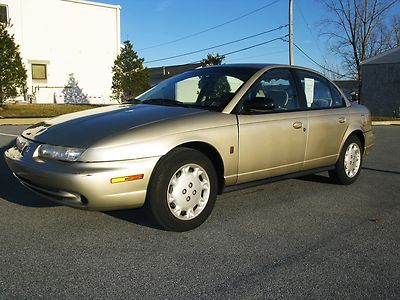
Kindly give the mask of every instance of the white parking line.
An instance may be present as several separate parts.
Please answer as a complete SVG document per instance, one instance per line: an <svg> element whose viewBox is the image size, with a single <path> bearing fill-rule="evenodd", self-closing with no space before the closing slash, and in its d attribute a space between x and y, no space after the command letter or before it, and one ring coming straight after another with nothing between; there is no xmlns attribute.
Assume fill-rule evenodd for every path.
<svg viewBox="0 0 400 300"><path fill-rule="evenodd" d="M17 135L4 133L0 133L0 135L4 136L17 137L19 136Z"/></svg>

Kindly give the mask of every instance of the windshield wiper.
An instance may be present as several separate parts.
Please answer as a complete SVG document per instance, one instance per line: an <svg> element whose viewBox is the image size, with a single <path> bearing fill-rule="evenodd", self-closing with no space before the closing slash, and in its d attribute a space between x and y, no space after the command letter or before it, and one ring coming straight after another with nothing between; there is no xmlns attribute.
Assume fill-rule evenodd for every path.
<svg viewBox="0 0 400 300"><path fill-rule="evenodd" d="M149 99L141 101L141 103L146 104L162 105L169 106L179 106L191 108L192 106L188 104L186 104L180 101L170 99L160 98L156 98L154 99Z"/></svg>

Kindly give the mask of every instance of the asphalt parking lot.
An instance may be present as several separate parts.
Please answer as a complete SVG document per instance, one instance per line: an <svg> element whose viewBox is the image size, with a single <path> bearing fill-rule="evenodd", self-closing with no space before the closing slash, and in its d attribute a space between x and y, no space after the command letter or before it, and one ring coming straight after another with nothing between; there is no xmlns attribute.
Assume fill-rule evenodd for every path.
<svg viewBox="0 0 400 300"><path fill-rule="evenodd" d="M108 213L83 211L57 205L37 196L20 185L6 167L2 153L25 126L0 126L0 299L73 298L189 299L290 299L294 298L379 299L400 299L400 126L375 126L376 144L372 153L365 159L360 179L352 186L340 186L331 183L325 173L263 185L221 195L209 220L198 229L183 233L170 233L156 228L140 209Z"/></svg>

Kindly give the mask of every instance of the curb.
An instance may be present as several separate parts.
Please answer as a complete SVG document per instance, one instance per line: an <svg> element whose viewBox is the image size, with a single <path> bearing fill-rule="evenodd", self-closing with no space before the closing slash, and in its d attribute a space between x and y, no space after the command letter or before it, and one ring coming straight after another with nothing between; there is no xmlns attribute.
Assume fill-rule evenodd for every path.
<svg viewBox="0 0 400 300"><path fill-rule="evenodd" d="M393 125L400 125L400 121L392 120L394 121L374 121L373 120L372 125L376 126L377 125L386 125L384 126Z"/></svg>

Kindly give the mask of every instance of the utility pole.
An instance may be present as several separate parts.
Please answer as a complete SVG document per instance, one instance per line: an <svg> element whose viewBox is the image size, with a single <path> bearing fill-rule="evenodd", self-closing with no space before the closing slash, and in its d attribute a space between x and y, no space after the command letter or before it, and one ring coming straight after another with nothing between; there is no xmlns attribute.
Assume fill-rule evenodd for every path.
<svg viewBox="0 0 400 300"><path fill-rule="evenodd" d="M293 65L294 63L293 44L293 0L289 0L289 65Z"/></svg>

